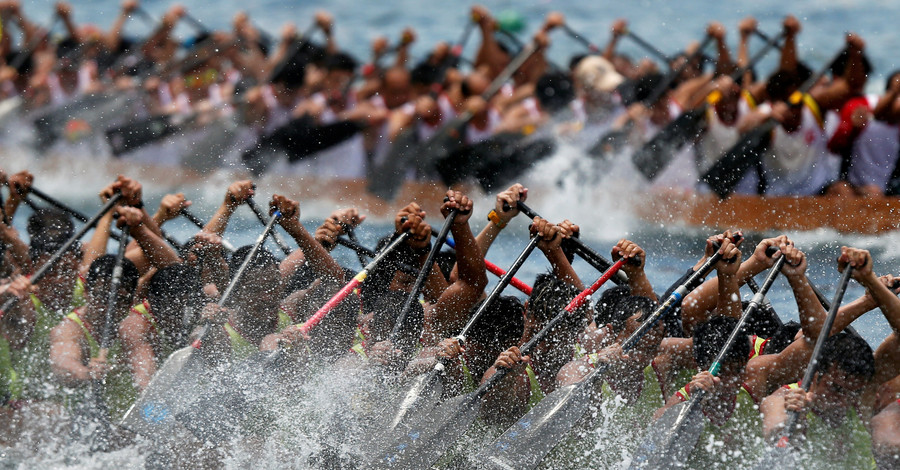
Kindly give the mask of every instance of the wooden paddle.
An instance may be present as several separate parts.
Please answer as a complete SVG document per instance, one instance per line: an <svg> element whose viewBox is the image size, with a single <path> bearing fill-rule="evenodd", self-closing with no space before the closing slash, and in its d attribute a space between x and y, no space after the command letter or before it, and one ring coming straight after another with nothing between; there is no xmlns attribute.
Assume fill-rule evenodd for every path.
<svg viewBox="0 0 900 470"><path fill-rule="evenodd" d="M772 132L779 124L776 120L770 117L757 127L747 132L737 144L723 154L719 159L701 178L720 198L726 198L731 194L748 169L755 165L759 164L770 143ZM844 48L830 61L826 62L816 73L810 76L790 99L789 104L795 107L803 105L803 96L829 71L831 66L840 56L843 52Z"/></svg>
<svg viewBox="0 0 900 470"><path fill-rule="evenodd" d="M595 381L603 377L611 366L607 363L600 363L580 382L559 388L547 396L492 443L477 454L474 460L485 463L485 468L500 469L528 469L536 467L541 461L571 430L589 408ZM651 314L640 325L621 345L623 352L627 352L636 346L643 336L663 318L675 309L689 292L699 286L723 255L717 251L710 257Z"/></svg>
<svg viewBox="0 0 900 470"><path fill-rule="evenodd" d="M708 101L704 101L702 105L681 114L658 132L638 150L632 156L632 161L647 179L652 181L661 171L667 167L676 153L684 146L695 139L703 130L706 116L710 105ZM735 70L730 76L732 80L737 81L771 50L775 47L782 38L783 34L770 39L750 60L748 64Z"/></svg>
<svg viewBox="0 0 900 470"><path fill-rule="evenodd" d="M184 433L182 425L177 422L175 415L190 405L197 396L198 383L197 378L205 374L208 368L199 352L212 326L210 322L206 322L199 330L196 339L192 344L173 353L157 371L141 395L129 409L120 422L120 427L145 436L175 436ZM221 307L225 305L235 288L242 278L281 215L280 211L275 211L266 224L264 229L217 303Z"/></svg>
<svg viewBox="0 0 900 470"><path fill-rule="evenodd" d="M701 406L707 393L704 389L692 389L690 400L669 408L661 419L667 425L663 426L658 423L652 423L648 428L644 439L632 458L631 468L672 468L684 466L690 454L696 445L705 424ZM784 265L786 258L782 255L775 262L765 279L761 288L755 293L748 306L708 370L713 376L717 376L728 353L737 341L747 341L747 335L743 328L765 302L765 297Z"/></svg>
<svg viewBox="0 0 900 470"><path fill-rule="evenodd" d="M831 334L831 331L853 271L853 266L847 265L842 275L831 305L822 327L821 331L814 346L812 354L800 386L805 392L809 391L825 343ZM798 428L797 423L800 417L798 413L791 411L787 411L787 418L781 436L773 447L769 448L763 458L754 465L754 469L788 468L787 465L792 461L794 452L794 438Z"/></svg>

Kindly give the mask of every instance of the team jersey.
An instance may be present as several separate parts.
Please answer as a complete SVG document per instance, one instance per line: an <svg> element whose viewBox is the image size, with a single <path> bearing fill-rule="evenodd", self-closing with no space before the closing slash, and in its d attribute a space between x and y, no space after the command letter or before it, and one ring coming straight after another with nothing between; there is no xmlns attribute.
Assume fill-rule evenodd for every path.
<svg viewBox="0 0 900 470"><path fill-rule="evenodd" d="M118 421L138 396L137 389L134 387L130 372L123 364L117 364L117 359L121 356L119 344L115 343L110 346L106 362L112 367L105 380L105 398L111 420ZM89 359L98 357L100 350L100 344L96 338L95 333L81 318L82 309L76 309L66 315L66 321L72 321L81 328L84 342L82 346L84 354L82 363L87 364ZM89 382L67 390L65 401L70 409L75 410L85 404L85 400L90 399Z"/></svg>

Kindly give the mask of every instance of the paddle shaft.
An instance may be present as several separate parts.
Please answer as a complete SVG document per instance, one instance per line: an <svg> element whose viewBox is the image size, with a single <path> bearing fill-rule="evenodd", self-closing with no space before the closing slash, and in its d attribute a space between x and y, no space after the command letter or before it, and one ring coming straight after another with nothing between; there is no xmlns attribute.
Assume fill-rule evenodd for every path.
<svg viewBox="0 0 900 470"><path fill-rule="evenodd" d="M353 229L348 227L346 231L347 236L350 241L355 243L359 245L358 239ZM363 267L366 265L366 261L365 254L359 251L354 250L356 254L361 267Z"/></svg>
<svg viewBox="0 0 900 470"><path fill-rule="evenodd" d="M819 334L812 353L811 358L801 382L800 386L805 392L809 391L814 376L817 370L818 363L825 342L831 334L831 330L838 312L845 292L852 274L853 266L847 265L840 279L840 283L834 295L832 303ZM799 413L792 411L787 411L787 417L784 429L785 434L781 437L776 445L778 447L786 447L791 440L796 430L799 417Z"/></svg>
<svg viewBox="0 0 900 470"><path fill-rule="evenodd" d="M258 206L253 198L247 198L246 203L253 212L258 220L264 225L266 224L266 220L259 206ZM274 229L271 234L274 241L285 255L289 256L292 251Z"/></svg>
<svg viewBox="0 0 900 470"><path fill-rule="evenodd" d="M115 194L109 198L100 211L67 240L46 262L31 275L30 280L32 284L37 284L71 247L74 243L84 236L85 233L96 225L103 216L112 209L121 197L121 194ZM3 314L16 304L19 298L13 297L5 302L0 309L0 318L2 318Z"/></svg>
<svg viewBox="0 0 900 470"><path fill-rule="evenodd" d="M12 69L18 70L32 54L41 42L46 38L47 38L57 23L60 19L59 15L54 12L52 15L51 19L48 23L48 27L39 34L28 44L25 50L20 50L9 64Z"/></svg>
<svg viewBox="0 0 900 470"><path fill-rule="evenodd" d="M565 22L562 26L563 31L573 39L581 44L589 51L593 53L600 53L601 51L599 47L588 40L576 31L567 24Z"/></svg>
<svg viewBox="0 0 900 470"><path fill-rule="evenodd" d="M436 239L428 253L424 264L420 270L410 292L405 301L390 333L389 340L395 344L399 341L401 333L412 305L417 302L422 289L427 279L431 273L436 256L447 237L456 218L460 211L457 209L452 209L446 218Z"/></svg>
<svg viewBox="0 0 900 470"><path fill-rule="evenodd" d="M309 331L324 319L324 317L342 301L357 287L364 282L370 271L374 269L386 256L392 252L405 241L410 236L408 232L403 232L377 255L365 268L355 275L353 279L340 290L313 315L306 321L301 324L299 328L303 335L308 335Z"/></svg>
<svg viewBox="0 0 900 470"><path fill-rule="evenodd" d="M703 51L713 40L712 36L707 35L694 52L687 57L683 64L676 69L669 72L665 77L661 83L656 86L650 94L643 102L646 105L651 105L660 99L666 92L670 86L683 72L687 67L703 53Z"/></svg>
<svg viewBox="0 0 900 470"><path fill-rule="evenodd" d="M194 225L202 230L206 226L201 219L200 219L186 208L182 208L179 215L181 215ZM226 250L231 252L235 251L235 247L229 242L222 237L221 244Z"/></svg>
<svg viewBox="0 0 900 470"><path fill-rule="evenodd" d="M492 306L495 301L499 298L502 292L511 282L514 278L515 273L517 272L537 246L541 238L539 234L535 234L530 238L528 243L506 272L500 278L498 282L487 297L472 316L457 336L460 342L465 342L467 334L485 311Z"/></svg>
<svg viewBox="0 0 900 470"><path fill-rule="evenodd" d="M510 280L509 284L517 289L526 295L531 295L532 287L528 285L520 279L514 277ZM507 272L497 265L486 259L484 259L485 266L487 271L499 277L504 276ZM455 243L453 239L447 238L444 243L451 248L455 248Z"/></svg>
<svg viewBox="0 0 900 470"><path fill-rule="evenodd" d="M670 59L669 57L647 41L642 38L629 29L624 34L637 44L664 62L668 63Z"/></svg>
<svg viewBox="0 0 900 470"><path fill-rule="evenodd" d="M780 272L786 260L785 256L781 256L770 270L762 286L754 295L746 309L731 332L725 344L714 359L708 370L713 376L717 376L729 351L737 341L746 341L746 334L743 330L746 323L756 312L765 300L765 296ZM687 423L691 422L690 417L700 412L702 404L707 392L702 389L691 390L690 403L680 411L677 418L662 444L653 454L658 459L665 459L677 454L673 448L682 434ZM692 442L685 445L688 452L697 444Z"/></svg>
<svg viewBox="0 0 900 470"><path fill-rule="evenodd" d="M613 263L602 256L578 238L571 237L566 240L575 248L576 254L599 271L603 272L609 269ZM518 210L532 220L536 217L541 216L523 202L519 201L517 205ZM627 283L628 279L625 273L617 270L612 281L618 285L622 285ZM509 207L505 202L503 207L504 211L509 210Z"/></svg>
<svg viewBox="0 0 900 470"><path fill-rule="evenodd" d="M373 258L377 256L376 252L366 247L355 241L341 237L337 237L335 242L353 250L359 255L365 256L369 258ZM418 269L405 263L398 264L398 269L410 275L417 275L419 271ZM363 260L360 260L364 267L367 263Z"/></svg>

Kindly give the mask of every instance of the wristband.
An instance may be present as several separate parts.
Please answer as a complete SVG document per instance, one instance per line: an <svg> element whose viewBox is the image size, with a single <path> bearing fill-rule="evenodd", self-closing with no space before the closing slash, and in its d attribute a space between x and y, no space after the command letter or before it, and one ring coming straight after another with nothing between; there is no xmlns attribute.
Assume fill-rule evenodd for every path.
<svg viewBox="0 0 900 470"><path fill-rule="evenodd" d="M500 229L506 228L507 223L502 220L496 210L492 209L487 216L488 220L492 222Z"/></svg>

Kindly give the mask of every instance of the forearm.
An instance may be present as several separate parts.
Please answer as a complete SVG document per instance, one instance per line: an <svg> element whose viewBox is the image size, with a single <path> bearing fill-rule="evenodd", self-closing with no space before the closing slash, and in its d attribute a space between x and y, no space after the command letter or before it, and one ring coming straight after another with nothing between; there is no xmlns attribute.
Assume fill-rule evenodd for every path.
<svg viewBox="0 0 900 470"><path fill-rule="evenodd" d="M632 271L627 272L628 276L628 284L631 291L632 295L647 297L656 302L657 297L649 280L646 275L645 271L642 269L637 269Z"/></svg>
<svg viewBox="0 0 900 470"><path fill-rule="evenodd" d="M584 286L582 282L575 272L561 248L558 247L550 251L544 253L546 257L551 264L554 276L563 281L576 287L579 291L584 290Z"/></svg>
<svg viewBox="0 0 900 470"><path fill-rule="evenodd" d="M807 341L814 343L820 334L824 321L825 313L805 275L788 276L789 283L792 288L798 308L798 313L802 329Z"/></svg>
<svg viewBox="0 0 900 470"><path fill-rule="evenodd" d="M787 34L782 47L779 66L781 71L794 72L797 68L796 39L794 34Z"/></svg>
<svg viewBox="0 0 900 470"><path fill-rule="evenodd" d="M724 276L720 275L718 283L717 311L719 315L738 319L742 316L742 312L737 280L734 276Z"/></svg>
<svg viewBox="0 0 900 470"><path fill-rule="evenodd" d="M131 230L131 233L141 248L151 265L160 269L173 264L182 262L177 253L159 236L144 224Z"/></svg>
<svg viewBox="0 0 900 470"><path fill-rule="evenodd" d="M476 242L483 257L486 257L488 251L502 230L495 222L489 222L475 238Z"/></svg>
<svg viewBox="0 0 900 470"><path fill-rule="evenodd" d="M283 221L282 226L291 237L295 240L302 251L307 261L317 274L332 281L340 281L344 279L344 273L343 269L319 243L313 237L297 219Z"/></svg>
<svg viewBox="0 0 900 470"><path fill-rule="evenodd" d="M233 205L224 202L217 210L216 212L206 225L204 226L203 230L221 236L223 235L227 227L227 225L235 209Z"/></svg>
<svg viewBox="0 0 900 470"><path fill-rule="evenodd" d="M108 212L99 221L91 238L84 248L84 254L82 260L82 271L86 272L92 262L106 253L110 230L113 218L112 212Z"/></svg>
<svg viewBox="0 0 900 470"><path fill-rule="evenodd" d="M472 233L468 223L463 224L454 224L451 229L456 245L457 260L456 267L460 281L473 286L479 286L483 289L487 284L487 278L484 261L483 252Z"/></svg>

